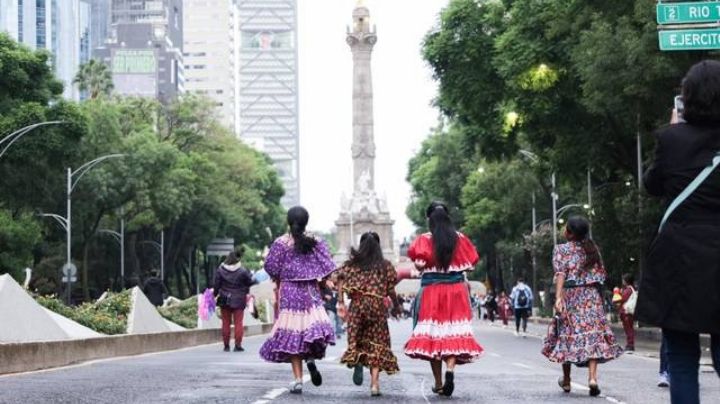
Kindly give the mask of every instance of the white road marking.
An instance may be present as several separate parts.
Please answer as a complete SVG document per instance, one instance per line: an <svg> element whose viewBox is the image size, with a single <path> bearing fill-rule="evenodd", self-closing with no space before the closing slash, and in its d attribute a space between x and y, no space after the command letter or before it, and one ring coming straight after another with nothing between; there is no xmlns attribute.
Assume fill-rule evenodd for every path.
<svg viewBox="0 0 720 404"><path fill-rule="evenodd" d="M425 394L425 378L423 377L421 377L421 382L420 391L422 396L426 403L430 404L429 400Z"/></svg>
<svg viewBox="0 0 720 404"><path fill-rule="evenodd" d="M516 363L511 363L515 366L527 369L533 369L533 367L525 364L514 362Z"/></svg>
<svg viewBox="0 0 720 404"><path fill-rule="evenodd" d="M281 395L285 392L289 390L285 388L277 388L272 390L271 390L262 397L264 399L273 400Z"/></svg>
<svg viewBox="0 0 720 404"><path fill-rule="evenodd" d="M499 358L503 356L497 353L491 352L489 353L488 354L488 355L498 358Z"/></svg>
<svg viewBox="0 0 720 404"><path fill-rule="evenodd" d="M609 401L616 404L625 404L625 402L618 400L612 397L605 397L607 401Z"/></svg>
<svg viewBox="0 0 720 404"><path fill-rule="evenodd" d="M584 390L585 390L589 391L589 387L573 382L571 382L571 386L577 389Z"/></svg>
<svg viewBox="0 0 720 404"><path fill-rule="evenodd" d="M602 396L602 395L599 397L603 397L608 401L617 404L626 404L625 402L614 398L615 397L606 396ZM574 388L582 390L589 391L589 387L582 385L577 383L571 382L571 386Z"/></svg>
<svg viewBox="0 0 720 404"><path fill-rule="evenodd" d="M250 404L266 404L270 402L269 400L257 400Z"/></svg>

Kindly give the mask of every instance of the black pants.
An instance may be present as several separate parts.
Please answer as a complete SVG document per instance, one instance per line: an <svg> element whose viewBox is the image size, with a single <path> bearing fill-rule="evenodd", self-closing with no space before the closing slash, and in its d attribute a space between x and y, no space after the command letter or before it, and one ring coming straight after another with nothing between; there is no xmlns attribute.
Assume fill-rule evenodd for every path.
<svg viewBox="0 0 720 404"><path fill-rule="evenodd" d="M521 320L522 322L522 328L524 333L527 329L528 313L528 309L524 308L516 308L515 307L514 312L516 327L516 331L520 331Z"/></svg>
<svg viewBox="0 0 720 404"><path fill-rule="evenodd" d="M670 387L671 404L699 404L699 364L701 353L699 337L698 333L690 333L666 329L663 329L663 335L666 348L668 367L671 381ZM720 335L714 333L711 337L711 353L713 360L713 366L720 377Z"/></svg>

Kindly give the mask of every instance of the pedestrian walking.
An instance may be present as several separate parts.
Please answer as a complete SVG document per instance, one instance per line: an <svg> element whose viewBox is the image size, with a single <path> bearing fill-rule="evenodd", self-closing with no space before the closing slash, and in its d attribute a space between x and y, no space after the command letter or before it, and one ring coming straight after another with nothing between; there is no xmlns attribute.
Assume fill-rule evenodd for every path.
<svg viewBox="0 0 720 404"><path fill-rule="evenodd" d="M516 284L511 291L510 300L513 308L516 326L515 333L516 337L520 335L525 336L527 329L528 318L532 309L533 299L533 294L532 290L524 281L524 277L519 277ZM521 332L521 324L522 326L522 335Z"/></svg>
<svg viewBox="0 0 720 404"><path fill-rule="evenodd" d="M614 359L622 354L622 349L616 342L615 337L607 321L601 290L607 276L600 253L595 243L588 237L589 223L584 217L574 216L569 219L565 231L565 236L568 242L555 247L553 253L553 264L556 285L555 320L550 326L541 352L552 361L562 363L563 375L557 382L566 393L571 392L571 364L589 367L588 384L591 396L598 396L600 392L598 381L598 364Z"/></svg>
<svg viewBox="0 0 720 404"><path fill-rule="evenodd" d="M157 307L162 306L164 302L164 298L167 297L168 293L167 289L162 280L158 276L158 270L152 270L149 278L144 281L143 288L143 292L147 297L152 304Z"/></svg>
<svg viewBox="0 0 720 404"><path fill-rule="evenodd" d="M331 323L334 327L336 339L340 339L343 333L342 325L343 321L338 314L337 310L338 298L338 294L335 283L331 279L327 279L322 285L321 292L324 303L324 307Z"/></svg>
<svg viewBox="0 0 720 404"><path fill-rule="evenodd" d="M344 294L348 294L352 300L347 315L348 346L341 358L340 362L354 369L353 382L357 385L363 385L363 367L369 368L371 377L371 396L380 396L379 375L383 371L390 375L399 371L397 360L391 349L391 342L384 301L387 296L393 303L393 314L396 318L402 311L395 293L395 287L398 281L395 269L391 263L383 258L379 235L374 232L366 232L361 237L358 249L351 248L350 257L339 271L338 306L345 307Z"/></svg>
<svg viewBox="0 0 720 404"><path fill-rule="evenodd" d="M620 292L620 298L617 302L620 318L626 337L626 342L625 351L634 351L635 343L634 312L637 299L637 292L634 286L634 278L632 274L627 273L622 276L622 288Z"/></svg>
<svg viewBox="0 0 720 404"><path fill-rule="evenodd" d="M244 329L243 323L248 294L253 283L252 275L247 269L243 268L240 260L244 254L244 248L240 247L229 253L224 261L216 270L213 281L213 293L217 300L217 306L221 308L222 326L221 330L225 352L230 352L230 333L231 323L234 324L234 352L240 352L244 351L242 344Z"/></svg>
<svg viewBox="0 0 720 404"><path fill-rule="evenodd" d="M408 251L409 258L414 261L417 269L422 272L421 288L416 297L412 334L404 349L405 354L412 358L430 361L435 383L432 391L437 394L451 396L454 390L454 366L468 363L479 357L484 350L473 337L471 306L466 282L465 271L472 271L479 258L475 247L467 237L455 229L446 206L438 202L433 202L426 211L430 233L425 233L414 240ZM443 360L446 365L445 379L443 383L442 366Z"/></svg>
<svg viewBox="0 0 720 404"><path fill-rule="evenodd" d="M488 292L484 303L487 311L488 318L492 324L495 320L495 316L497 312L498 306L497 300L492 292Z"/></svg>
<svg viewBox="0 0 720 404"><path fill-rule="evenodd" d="M265 260L265 270L278 284L279 313L270 337L261 347L260 356L267 361L279 363L291 362L294 379L289 388L292 394L302 394L303 378L302 360L306 360L312 383L316 386L322 385L322 377L314 361L324 357L327 345L335 345L335 337L333 329L324 307L317 280L325 278L333 272L335 268L326 242L315 236L305 233L310 214L304 208L297 206L288 210L287 221L290 228L289 232L274 241Z"/></svg>
<svg viewBox="0 0 720 404"><path fill-rule="evenodd" d="M706 60L692 66L682 81L683 112L674 109L671 124L655 132L656 148L654 160L644 175L644 184L649 194L663 198L667 208L656 236L649 249L642 277L636 315L638 319L644 323L661 327L666 342L672 404L694 404L699 402L699 387L700 333L711 333L711 349L715 370L720 376L720 292L720 215L720 169L716 168L720 161L720 61Z"/></svg>
<svg viewBox="0 0 720 404"><path fill-rule="evenodd" d="M498 300L498 306L499 316L502 321L504 329L508 326L508 321L511 309L510 301L507 295L503 289L500 293Z"/></svg>

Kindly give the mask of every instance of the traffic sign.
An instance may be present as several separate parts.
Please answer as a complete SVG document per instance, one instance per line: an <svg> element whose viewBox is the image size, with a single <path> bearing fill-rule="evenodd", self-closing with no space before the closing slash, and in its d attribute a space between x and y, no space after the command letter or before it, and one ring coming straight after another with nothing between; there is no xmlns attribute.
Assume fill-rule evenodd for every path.
<svg viewBox="0 0 720 404"><path fill-rule="evenodd" d="M715 22L720 21L720 2L716 1L708 1L706 2L661 3L657 3L657 20L658 24L685 24L696 23Z"/></svg>
<svg viewBox="0 0 720 404"><path fill-rule="evenodd" d="M720 28L712 28L708 29L696 29L674 30L667 30L659 31L659 42L660 50L665 51L700 50L705 50L720 49Z"/></svg>
<svg viewBox="0 0 720 404"><path fill-rule="evenodd" d="M67 283L68 281L68 277L63 275L62 280L63 283ZM77 282L77 277L73 276L70 278L70 282Z"/></svg>
<svg viewBox="0 0 720 404"><path fill-rule="evenodd" d="M77 267L72 263L66 263L62 268L62 272L65 277L75 277L77 273Z"/></svg>

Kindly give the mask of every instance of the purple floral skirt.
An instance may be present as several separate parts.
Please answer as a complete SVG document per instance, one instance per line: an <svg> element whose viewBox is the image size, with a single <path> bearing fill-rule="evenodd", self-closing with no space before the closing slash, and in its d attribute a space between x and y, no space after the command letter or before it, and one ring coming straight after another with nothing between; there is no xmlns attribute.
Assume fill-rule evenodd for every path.
<svg viewBox="0 0 720 404"><path fill-rule="evenodd" d="M560 363L571 363L581 366L586 365L590 359L594 359L601 363L614 359L622 354L622 349L618 344L612 331L607 321L602 299L598 289L593 287L565 288L565 312L560 316L560 321L551 323L543 345L542 353L552 361Z"/></svg>
<svg viewBox="0 0 720 404"><path fill-rule="evenodd" d="M298 356L304 359L322 359L325 355L327 345L335 345L334 329L325 311L316 281L281 281L280 291L279 314L273 328L271 336L262 346L260 350L260 356L266 361L279 363L288 362L292 356Z"/></svg>

